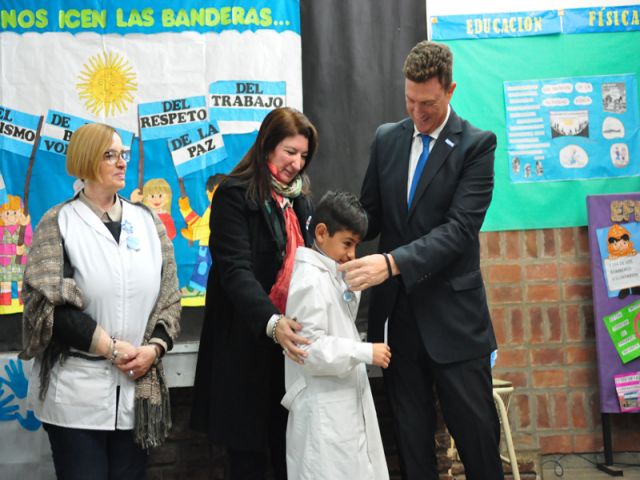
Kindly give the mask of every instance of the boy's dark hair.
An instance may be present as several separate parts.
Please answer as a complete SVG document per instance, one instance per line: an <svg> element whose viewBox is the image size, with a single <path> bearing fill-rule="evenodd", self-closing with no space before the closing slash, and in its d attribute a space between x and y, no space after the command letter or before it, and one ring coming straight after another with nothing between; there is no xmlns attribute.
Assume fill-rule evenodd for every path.
<svg viewBox="0 0 640 480"><path fill-rule="evenodd" d="M366 235L368 227L368 221L366 213L355 194L348 192L342 192L328 191L322 198L316 207L315 212L310 225L311 231L314 232L317 225L323 223L326 225L330 235L332 236L339 231L350 231L362 237Z"/></svg>

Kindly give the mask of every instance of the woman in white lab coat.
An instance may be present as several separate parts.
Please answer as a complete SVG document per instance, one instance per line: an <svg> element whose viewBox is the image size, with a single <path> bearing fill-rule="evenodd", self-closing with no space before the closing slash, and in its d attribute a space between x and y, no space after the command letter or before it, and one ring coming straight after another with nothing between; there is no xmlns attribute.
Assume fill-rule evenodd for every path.
<svg viewBox="0 0 640 480"><path fill-rule="evenodd" d="M67 169L70 174L84 180L84 189L72 198L45 213L35 232L24 278L23 351L20 358L35 358L29 389L29 398L50 439L57 478L136 479L145 478L146 449L163 443L171 424L168 392L159 358L171 347L179 331L180 303L173 249L162 223L144 206L130 203L116 193L123 188L128 155L117 132L106 124L87 124L74 131L68 147Z"/></svg>

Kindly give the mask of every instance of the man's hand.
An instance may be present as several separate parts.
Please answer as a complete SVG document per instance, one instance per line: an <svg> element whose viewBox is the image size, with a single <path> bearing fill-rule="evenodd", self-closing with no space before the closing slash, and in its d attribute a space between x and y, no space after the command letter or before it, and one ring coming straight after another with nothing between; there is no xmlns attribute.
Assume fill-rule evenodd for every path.
<svg viewBox="0 0 640 480"><path fill-rule="evenodd" d="M389 278L388 268L385 258L382 254L373 254L358 259L347 262L339 266L339 271L345 272L345 281L352 291L361 291L376 285L380 284ZM398 273L392 256L388 255L389 261L391 262L392 272L394 275Z"/></svg>
<svg viewBox="0 0 640 480"><path fill-rule="evenodd" d="M297 363L302 364L304 363L303 359L309 355L298 346L311 344L310 340L297 334L303 327L294 319L284 316L282 316L278 322L275 333L276 339L277 341L283 349L284 354Z"/></svg>

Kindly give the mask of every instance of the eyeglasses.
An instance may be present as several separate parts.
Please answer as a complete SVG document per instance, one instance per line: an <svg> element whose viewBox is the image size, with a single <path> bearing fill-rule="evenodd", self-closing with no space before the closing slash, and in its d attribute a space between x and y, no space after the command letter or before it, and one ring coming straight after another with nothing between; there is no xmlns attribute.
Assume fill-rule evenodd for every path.
<svg viewBox="0 0 640 480"><path fill-rule="evenodd" d="M114 150L110 150L104 153L103 160L110 164L115 165L119 158L126 163L128 163L130 159L130 151L128 150L118 151Z"/></svg>
<svg viewBox="0 0 640 480"><path fill-rule="evenodd" d="M608 243L612 244L621 241L629 241L630 237L628 236L630 235L624 234L622 236L618 238L614 237L609 237L608 239Z"/></svg>

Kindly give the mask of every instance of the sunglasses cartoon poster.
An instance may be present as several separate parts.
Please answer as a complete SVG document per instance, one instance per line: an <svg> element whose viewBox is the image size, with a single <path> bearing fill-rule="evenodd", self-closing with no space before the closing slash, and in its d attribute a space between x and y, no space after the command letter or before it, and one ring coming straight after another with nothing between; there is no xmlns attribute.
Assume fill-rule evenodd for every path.
<svg viewBox="0 0 640 480"><path fill-rule="evenodd" d="M640 224L636 222L630 223L615 223L608 227L600 228L596 231L599 249L603 263L603 270L609 298L615 297L623 299L631 295L640 296L640 256L637 249L640 248Z"/></svg>

